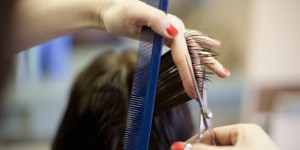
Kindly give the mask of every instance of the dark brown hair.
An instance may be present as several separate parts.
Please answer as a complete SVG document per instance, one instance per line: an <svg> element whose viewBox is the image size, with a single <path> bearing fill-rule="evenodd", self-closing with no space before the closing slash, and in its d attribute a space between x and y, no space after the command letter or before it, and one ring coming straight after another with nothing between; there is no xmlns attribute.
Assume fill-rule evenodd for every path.
<svg viewBox="0 0 300 150"><path fill-rule="evenodd" d="M12 27L11 29L13 18L13 13L15 1L13 0L5 0L1 2L0 9L0 31L1 35L0 44L0 110L2 110L2 102L3 96L2 98L3 91L7 82L8 79L9 81L9 75L11 75L13 71L13 56L14 52L13 51L10 47L11 39L11 35ZM1 123L1 119L0 117L0 121Z"/></svg>
<svg viewBox="0 0 300 150"><path fill-rule="evenodd" d="M53 144L53 149L57 150L66 149L101 149L110 150L121 149L124 133L129 99L133 72L135 67L136 51L128 51L118 54L111 51L100 56L80 74L75 83L71 92L69 104L60 126L56 137ZM173 142L185 140L192 135L193 128L190 113L187 104L181 104L189 99L185 93L177 70L171 58L171 53L167 52L162 58L159 78L157 90L157 97L155 105L155 109L151 132L149 148L157 150L169 149Z"/></svg>

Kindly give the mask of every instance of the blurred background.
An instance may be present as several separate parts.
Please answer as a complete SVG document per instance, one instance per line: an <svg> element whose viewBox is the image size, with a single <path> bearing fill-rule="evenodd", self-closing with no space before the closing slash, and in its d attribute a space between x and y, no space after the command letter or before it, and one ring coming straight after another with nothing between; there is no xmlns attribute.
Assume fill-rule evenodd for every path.
<svg viewBox="0 0 300 150"><path fill-rule="evenodd" d="M220 79L215 76L210 77L212 81L208 86L208 104L214 113L214 126L220 126L244 122L259 123L282 149L300 149L297 138L300 133L300 67L300 36L300 0L279 0L275 1L269 0L184 0L169 0L169 12L177 16L183 20L187 28L199 30L210 36L222 41L222 45L217 51L221 53L217 58L227 69L231 70L231 77L227 79ZM102 31L87 30L53 40L49 42L32 48L16 55L15 60L15 69L10 76L11 81L5 89L4 105L1 111L0 138L0 149L9 150L48 150L55 135L66 106L70 89L77 74L98 55L107 50L114 50L119 51L138 47L138 41L120 37L116 37ZM198 111L196 106L193 112L196 122Z"/></svg>

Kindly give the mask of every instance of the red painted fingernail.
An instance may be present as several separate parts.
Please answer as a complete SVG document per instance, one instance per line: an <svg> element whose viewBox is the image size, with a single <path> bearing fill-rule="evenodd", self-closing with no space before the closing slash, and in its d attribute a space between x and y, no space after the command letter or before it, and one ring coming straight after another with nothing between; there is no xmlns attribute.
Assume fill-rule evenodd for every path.
<svg viewBox="0 0 300 150"><path fill-rule="evenodd" d="M224 70L228 75L230 72L228 69L224 68Z"/></svg>
<svg viewBox="0 0 300 150"><path fill-rule="evenodd" d="M184 150L184 144L181 142L176 142L172 144L171 149L172 150Z"/></svg>
<svg viewBox="0 0 300 150"><path fill-rule="evenodd" d="M167 29L168 34L174 37L178 34L178 30L172 25L170 25Z"/></svg>

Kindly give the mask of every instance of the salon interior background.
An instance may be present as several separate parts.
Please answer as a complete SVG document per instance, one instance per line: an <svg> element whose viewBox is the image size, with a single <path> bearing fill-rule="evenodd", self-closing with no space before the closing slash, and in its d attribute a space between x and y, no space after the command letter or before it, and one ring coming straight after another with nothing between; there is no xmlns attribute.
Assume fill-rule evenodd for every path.
<svg viewBox="0 0 300 150"><path fill-rule="evenodd" d="M170 13L177 15L185 22L187 28L197 29L221 41L222 45L217 51L221 53L218 59L231 70L232 76L228 79L219 79L214 76L210 77L212 81L209 85L209 104L214 112L214 127L242 122L252 122L261 124L282 149L299 149L299 145L293 145L299 134L300 118L300 67L300 49L299 45L300 25L300 1L294 0L280 0L276 1L268 0L229 0L225 1L219 0L170 0ZM16 69L6 90L5 103L1 113L2 120L0 126L0 149L12 150L25 149L50 149L50 145L66 105L71 84L79 71L83 68L97 55L108 49L122 50L126 48L137 48L139 42L123 38L113 36L101 31L90 30L76 33L32 48L16 55Z"/></svg>

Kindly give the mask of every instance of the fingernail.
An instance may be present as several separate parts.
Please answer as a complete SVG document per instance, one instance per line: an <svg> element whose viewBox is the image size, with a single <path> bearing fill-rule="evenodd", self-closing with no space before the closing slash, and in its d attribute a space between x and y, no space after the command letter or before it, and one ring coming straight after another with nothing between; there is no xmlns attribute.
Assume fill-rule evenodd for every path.
<svg viewBox="0 0 300 150"><path fill-rule="evenodd" d="M168 34L174 37L178 34L178 30L171 24L167 29Z"/></svg>
<svg viewBox="0 0 300 150"><path fill-rule="evenodd" d="M184 150L184 143L180 142L176 142L172 144L171 149L172 150Z"/></svg>
<svg viewBox="0 0 300 150"><path fill-rule="evenodd" d="M228 75L230 72L228 69L224 68L224 70Z"/></svg>

